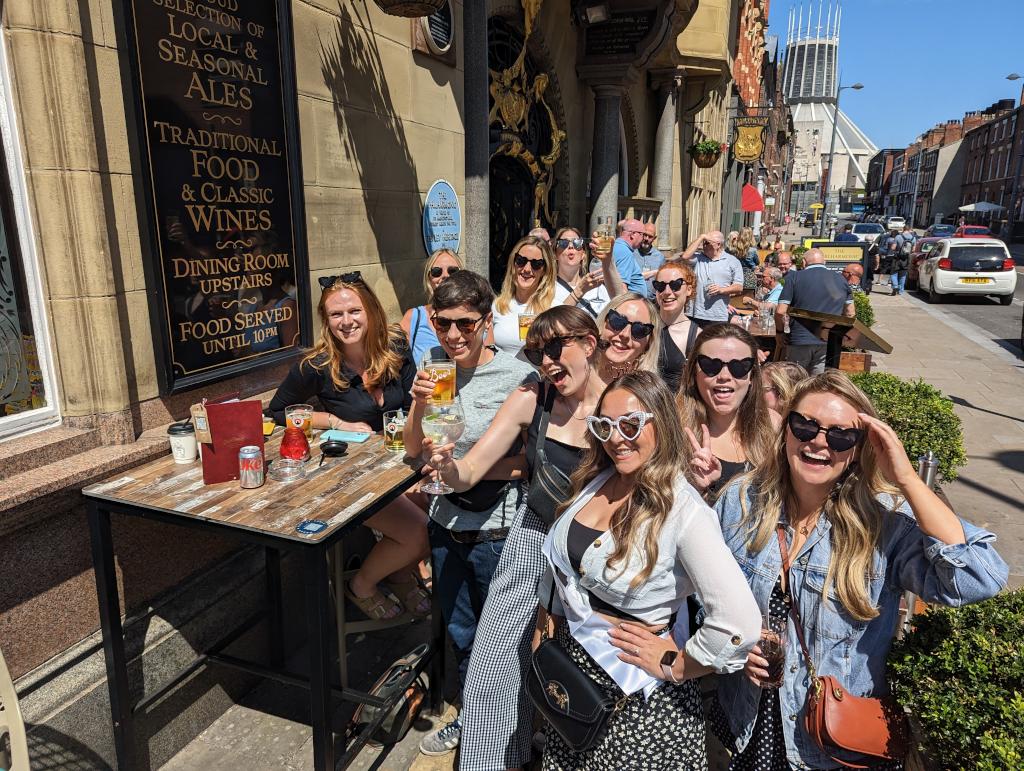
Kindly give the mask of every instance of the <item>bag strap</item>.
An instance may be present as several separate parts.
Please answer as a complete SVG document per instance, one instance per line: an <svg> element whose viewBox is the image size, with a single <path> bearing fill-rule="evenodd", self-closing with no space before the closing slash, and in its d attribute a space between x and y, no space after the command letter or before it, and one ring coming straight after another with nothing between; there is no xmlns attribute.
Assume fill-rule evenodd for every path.
<svg viewBox="0 0 1024 771"><path fill-rule="evenodd" d="M803 629L803 625L794 588L790 571L791 564L784 526L780 523L777 527L777 534L781 552L784 572L786 576L787 590L791 598L790 607L790 613L793 620L797 636L808 670L810 678L816 689L820 688L820 682L806 644Z"/></svg>
<svg viewBox="0 0 1024 771"><path fill-rule="evenodd" d="M578 296L577 307L580 307L595 318L599 315L588 301L580 293ZM560 277L559 276L556 280L558 284L567 290L571 293L576 290L569 283Z"/></svg>
<svg viewBox="0 0 1024 771"><path fill-rule="evenodd" d="M415 344L419 329L419 320L422 310L422 306L417 306L414 310L414 314L411 325L412 332L412 336L409 347L411 353L415 348ZM420 362L413 362L418 367Z"/></svg>
<svg viewBox="0 0 1024 771"><path fill-rule="evenodd" d="M555 591L555 577L552 572L551 584L551 588L548 605L546 611L548 616L553 615L551 609L552 610ZM548 623L546 621L542 630L541 631L541 642L551 639L548 634Z"/></svg>

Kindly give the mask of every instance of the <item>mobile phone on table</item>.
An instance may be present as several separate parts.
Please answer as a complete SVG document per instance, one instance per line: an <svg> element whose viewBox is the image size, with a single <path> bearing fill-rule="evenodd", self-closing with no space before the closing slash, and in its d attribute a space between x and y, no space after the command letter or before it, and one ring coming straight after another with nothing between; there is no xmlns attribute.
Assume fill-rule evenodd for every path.
<svg viewBox="0 0 1024 771"><path fill-rule="evenodd" d="M333 440L351 443L361 443L366 441L370 438L371 434L366 432L360 432L344 430L331 429L323 432L320 436L321 442Z"/></svg>

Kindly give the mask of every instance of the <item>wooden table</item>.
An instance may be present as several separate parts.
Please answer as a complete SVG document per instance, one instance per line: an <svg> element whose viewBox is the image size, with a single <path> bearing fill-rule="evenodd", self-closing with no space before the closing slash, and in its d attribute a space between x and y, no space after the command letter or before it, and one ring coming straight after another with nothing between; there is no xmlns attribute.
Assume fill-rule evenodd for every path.
<svg viewBox="0 0 1024 771"><path fill-rule="evenodd" d="M318 469L319 452L315 446L305 479L285 484L268 479L263 487L243 490L236 481L204 486L201 463L176 464L170 455L83 489L86 496L118 768L135 769L134 716L205 664L216 663L309 689L315 770L335 769L335 747L332 724L332 696L378 707L381 720L388 712L386 701L347 687L347 681L334 686L331 674L331 620L333 605L330 598L327 553L348 533L419 480L421 472L400 455L386 451L383 438L376 435L363 444L351 444L345 457L327 460ZM265 548L269 663L244 661L221 652L257 622L263 613L231 632L156 691L131 704L110 524L111 513L148 519L234 537ZM284 670L280 561L282 552L296 555L303 564L309 665L309 680ZM432 651L409 676L410 682L431 662L430 693L433 709L440 710L443 678L443 626L435 604ZM343 767L348 765L379 723L369 725L344 750ZM345 634L353 631L339 612L337 635L343 665ZM319 520L327 526L314 534L303 534L296 527L309 520ZM277 459L281 434L280 430L266 445L267 460Z"/></svg>

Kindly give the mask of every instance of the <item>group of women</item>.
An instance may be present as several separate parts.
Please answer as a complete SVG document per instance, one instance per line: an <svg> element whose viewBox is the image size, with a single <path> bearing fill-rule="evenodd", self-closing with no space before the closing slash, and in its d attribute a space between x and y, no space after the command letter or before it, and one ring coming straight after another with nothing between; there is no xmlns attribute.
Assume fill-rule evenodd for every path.
<svg viewBox="0 0 1024 771"><path fill-rule="evenodd" d="M525 686L533 650L542 637L553 637L583 673L618 704L594 747L577 752L554 730L545 731L544 769L705 769L705 716L696 679L712 671L720 674L710 725L731 752L735 769L835 768L837 764L801 727L809 674L787 608L797 606L815 666L858 696L886 693L884 665L904 589L932 603L959 604L983 600L1003 588L1008 570L994 548L995 535L958 518L916 475L895 432L877 417L869 400L842 373L812 376L782 364L761 365L755 340L739 326L723 324L701 330L686 316L695 278L689 264L669 259L653 278L656 303L624 291L609 254L591 271L580 231L564 227L551 243L527 236L512 251L502 289L486 312L484 279L468 273L454 253L435 253L427 264L428 302L402 319L402 332L388 326L378 299L357 275L328 281L318 307L322 326L321 342L289 374L271 405L275 409L317 396L324 408L313 423L379 430L382 411L422 402L430 387L408 353L438 345L477 369L505 355L532 366L532 373L508 387L497 405L479 401L486 418L469 442L440 446L407 431L407 452L421 455L458 496L497 480L518 490L504 500L501 551L472 607L476 629L468 647L461 637L462 711L448 748L460 744L460 768L469 771L523 768L533 756L536 717ZM368 613L384 618L402 609L380 590L386 579L405 609L421 613L424 598L414 565L428 553L424 501L410 493L367 521L384 535L346 591ZM781 620L790 627L782 687L772 687L758 643L764 623ZM524 312L536 313L523 342L512 319ZM784 572L782 549L793 555L791 568Z"/></svg>

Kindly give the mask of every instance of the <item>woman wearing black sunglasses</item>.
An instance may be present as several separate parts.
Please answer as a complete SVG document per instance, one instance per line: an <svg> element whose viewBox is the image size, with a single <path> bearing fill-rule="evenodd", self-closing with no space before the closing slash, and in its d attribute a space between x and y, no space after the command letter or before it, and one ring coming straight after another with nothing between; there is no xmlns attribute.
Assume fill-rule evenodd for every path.
<svg viewBox="0 0 1024 771"><path fill-rule="evenodd" d="M422 361L424 352L440 344L431 319L433 312L431 302L434 291L441 282L452 274L465 269L463 261L454 251L447 249L440 249L431 254L424 267L423 285L427 300L426 304L409 309L403 316L400 325L409 341L410 355L415 363Z"/></svg>
<svg viewBox="0 0 1024 771"><path fill-rule="evenodd" d="M878 419L868 398L844 374L831 370L800 382L795 391L785 425L775 436L770 453L748 475L730 485L716 505L726 542L745 574L762 613L777 617L772 622L787 627L781 687L769 685L768 664L759 647L753 648L744 671L720 679L714 729L735 752L729 769L835 768L837 764L804 730L803 715L811 677L797 635L798 618L817 673L834 677L852 694L879 697L888 692L884 669L904 591L910 590L928 602L957 606L986 599L1002 589L1009 571L993 547L995 535L961 520L918 477L894 429ZM901 769L902 761L838 754L839 759L875 769ZM784 570L783 543L791 566Z"/></svg>
<svg viewBox="0 0 1024 771"><path fill-rule="evenodd" d="M501 290L493 305L493 323L494 343L503 350L514 355L523 347L523 338L520 333L520 316L534 316L556 305L563 304L571 292L557 282L557 267L550 243L534 236L527 236L516 243L509 256L507 267Z"/></svg>
<svg viewBox="0 0 1024 771"><path fill-rule="evenodd" d="M640 369L657 373L660 353L661 322L653 305L643 296L634 292L625 292L612 299L598 317L597 323L601 336L601 345L606 348L605 355L615 377Z"/></svg>
<svg viewBox="0 0 1024 771"><path fill-rule="evenodd" d="M663 323L659 368L666 383L674 392L678 391L686 361L700 330L687 314L692 311L691 302L696 286L696 277L692 268L684 262L671 260L660 265L652 282L660 317Z"/></svg>
<svg viewBox="0 0 1024 771"><path fill-rule="evenodd" d="M586 242L575 228L565 227L557 232L554 241L555 255L558 272L558 284L570 292L565 304L580 307L595 319L609 300L626 290L610 252L595 255L601 262L601 268L593 270L587 260Z"/></svg>
<svg viewBox="0 0 1024 771"><path fill-rule="evenodd" d="M475 483L518 444L524 431L528 438L525 451L532 477L526 504L515 517L496 569L478 625L463 694L461 771L490 771L521 766L530 760L533 731L533 709L522 686L529 658L535 619L536 588L544 567L541 546L554 509L568 493L568 477L579 464L586 441L585 417L591 414L599 396L616 369L602 346L595 321L579 308L557 306L539 315L531 326L521 355L537 368L539 377L531 378L510 394L484 435L464 457L453 460L451 446L434 448L430 461L457 491ZM543 471L546 479L542 486L534 477Z"/></svg>
<svg viewBox="0 0 1024 771"><path fill-rule="evenodd" d="M684 429L688 437L684 459L691 483L710 498L734 477L760 462L770 451L774 428L781 419L768 409L762 388L757 343L749 333L734 324L716 324L706 328L698 335L683 375L682 388L677 399Z"/></svg>

